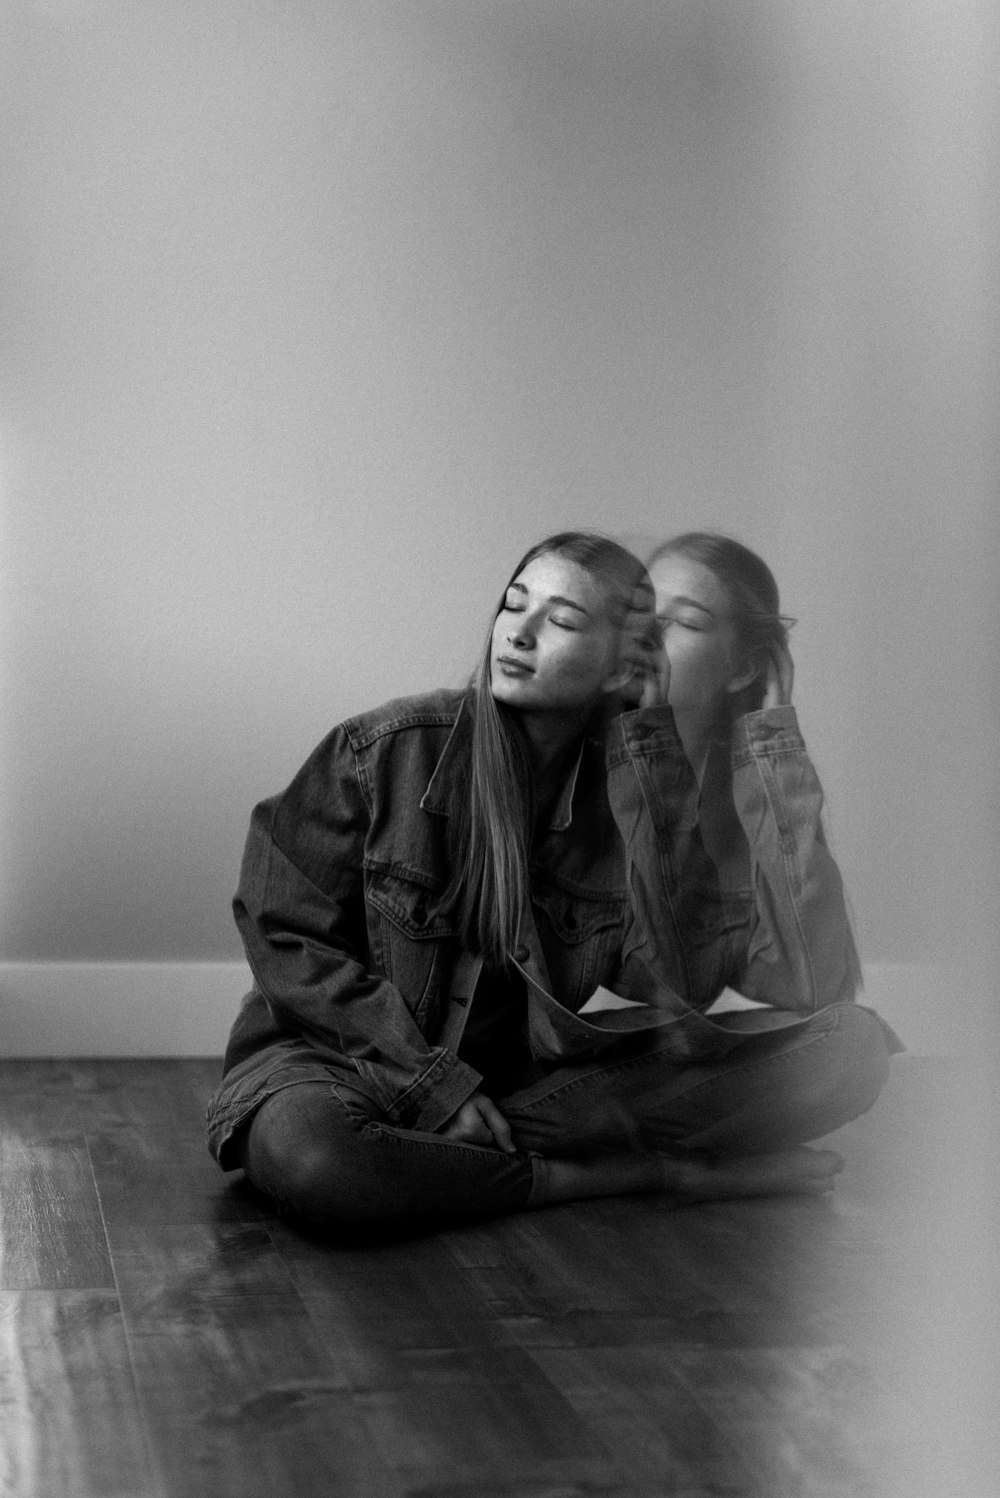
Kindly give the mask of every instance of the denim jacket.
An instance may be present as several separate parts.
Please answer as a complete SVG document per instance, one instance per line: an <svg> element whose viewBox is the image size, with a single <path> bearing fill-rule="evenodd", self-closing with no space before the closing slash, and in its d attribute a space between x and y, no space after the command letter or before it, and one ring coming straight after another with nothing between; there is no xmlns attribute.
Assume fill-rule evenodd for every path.
<svg viewBox="0 0 1000 1498"><path fill-rule="evenodd" d="M528 991L528 1041L538 1059L584 1059L639 1031L660 1030L670 1055L689 1060L710 1048L716 1028L703 1014L726 984L788 1013L789 1021L856 994L858 966L838 873L819 824L823 796L790 706L758 711L738 720L719 775L721 812L707 817L669 707L624 711L587 736L547 825L537 833L530 858L530 906L522 915L521 944L513 956ZM449 876L446 842L449 799L459 759L468 752L472 720L464 692L441 691L394 701L342 723L320 744L284 793L259 804L253 813L234 910L255 981L229 1037L222 1084L209 1109L210 1146L223 1164L234 1132L275 1086L333 1070L370 1095L397 1125L434 1131L473 1093L482 1078L456 1052L480 963L462 950L453 915L440 907ZM580 1014L599 986L632 1003Z"/></svg>

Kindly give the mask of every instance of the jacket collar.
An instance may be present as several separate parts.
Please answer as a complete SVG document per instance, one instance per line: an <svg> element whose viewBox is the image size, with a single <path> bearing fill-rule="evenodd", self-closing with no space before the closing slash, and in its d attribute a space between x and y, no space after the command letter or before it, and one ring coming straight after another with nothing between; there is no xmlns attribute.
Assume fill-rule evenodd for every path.
<svg viewBox="0 0 1000 1498"><path fill-rule="evenodd" d="M458 776L462 761L471 751L472 729L472 715L468 698L463 696L454 725L419 804L422 810L437 815L448 816L451 795ZM572 820L572 805L587 739L585 735L552 811L547 831L565 831L570 827Z"/></svg>

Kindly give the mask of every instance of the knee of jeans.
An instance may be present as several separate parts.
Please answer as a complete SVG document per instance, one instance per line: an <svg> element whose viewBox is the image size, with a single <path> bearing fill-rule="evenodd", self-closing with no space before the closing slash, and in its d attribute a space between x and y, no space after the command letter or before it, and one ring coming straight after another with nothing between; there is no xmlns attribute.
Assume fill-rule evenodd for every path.
<svg viewBox="0 0 1000 1498"><path fill-rule="evenodd" d="M297 1127L306 1120L298 1115L296 1100L279 1094L269 1101L268 1115L262 1109L251 1129L244 1160L245 1168L252 1181L276 1200L285 1211L308 1222L355 1227L375 1223L386 1215L377 1193L377 1172L368 1158L367 1131L362 1121L349 1118L336 1103L324 1110L321 1119L312 1114L310 1128Z"/></svg>
<svg viewBox="0 0 1000 1498"><path fill-rule="evenodd" d="M846 1002L836 1010L836 1027L833 1033L837 1047L837 1065L831 1069L831 1082L838 1086L854 1117L872 1107L886 1082L889 1071L889 1051L879 1022L869 1010Z"/></svg>

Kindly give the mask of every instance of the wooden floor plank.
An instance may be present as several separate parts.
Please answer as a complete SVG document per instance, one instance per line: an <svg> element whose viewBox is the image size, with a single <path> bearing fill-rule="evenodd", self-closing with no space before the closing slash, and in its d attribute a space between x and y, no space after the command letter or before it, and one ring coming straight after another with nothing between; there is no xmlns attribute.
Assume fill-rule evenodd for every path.
<svg viewBox="0 0 1000 1498"><path fill-rule="evenodd" d="M375 1368L390 1354L402 1350L452 1351L513 1348L516 1344L490 1309L474 1274L455 1263L449 1234L366 1247L346 1246L299 1233L285 1221L270 1221L267 1229L312 1317L328 1338L336 1337L341 1356L349 1356L356 1369L357 1386L370 1386L379 1380Z"/></svg>
<svg viewBox="0 0 1000 1498"><path fill-rule="evenodd" d="M12 1498L165 1498L165 1492L150 1456L116 1294L105 1291L10 1291L0 1293L0 1492Z"/></svg>
<svg viewBox="0 0 1000 1498"><path fill-rule="evenodd" d="M391 1386L357 1390L353 1399L385 1462L399 1475L417 1483L423 1474L456 1466L498 1479L508 1474L510 1463L556 1467L587 1461L611 1470L608 1454L599 1438L549 1379L521 1350L405 1350L397 1352Z"/></svg>
<svg viewBox="0 0 1000 1498"><path fill-rule="evenodd" d="M438 1253L417 1252L411 1264L402 1250L377 1265L333 1275L325 1288L314 1284L303 1300L330 1357L355 1392L357 1406L386 1461L401 1475L454 1466L497 1481L507 1473L510 1462L559 1464L582 1458L601 1464L607 1455L521 1347L487 1314L475 1290L440 1250L441 1239L435 1241ZM439 1273L427 1275L432 1260Z"/></svg>
<svg viewBox="0 0 1000 1498"><path fill-rule="evenodd" d="M337 1492L395 1495L392 1479L358 1417L343 1368L327 1352L264 1226L250 1223L170 1224L150 1221L108 1224L136 1380L152 1444L173 1493L189 1498L239 1498L258 1492L274 1497L317 1491L321 1473L337 1473Z"/></svg>
<svg viewBox="0 0 1000 1498"><path fill-rule="evenodd" d="M195 1076L184 1061L119 1058L111 1060L0 1060L0 1086L5 1120L27 1135L33 1130L50 1138L56 1135L60 1119L69 1121L72 1132L137 1122L164 1133L183 1131L198 1133L203 1127L204 1108Z"/></svg>
<svg viewBox="0 0 1000 1498"><path fill-rule="evenodd" d="M97 1196L84 1139L68 1135L55 1143L23 1142L7 1128L0 1135L0 1289L113 1289L114 1277Z"/></svg>
<svg viewBox="0 0 1000 1498"><path fill-rule="evenodd" d="M64 1137L78 1138L94 1122L106 1125L123 1122L120 1109L121 1087L95 1089L91 1072L81 1070L79 1064L66 1061L0 1060L0 1093L4 1131L26 1144L38 1141L54 1141Z"/></svg>
<svg viewBox="0 0 1000 1498"><path fill-rule="evenodd" d="M134 1123L89 1133L87 1143L102 1212L106 1223L137 1222L188 1223L257 1220L273 1215L260 1195L235 1182L227 1189L217 1166L208 1154L201 1131L180 1135L163 1135Z"/></svg>
<svg viewBox="0 0 1000 1498"><path fill-rule="evenodd" d="M630 1482L648 1485L659 1483L667 1493L702 1487L708 1492L745 1495L753 1489L752 1475L729 1433L729 1421L703 1409L676 1375L661 1348L588 1349L536 1349L532 1355L553 1386L559 1388L591 1431L613 1458L617 1471Z"/></svg>
<svg viewBox="0 0 1000 1498"><path fill-rule="evenodd" d="M107 1230L122 1305L130 1326L148 1314L155 1319L169 1318L187 1305L260 1296L279 1297L301 1303L284 1261L276 1250L264 1224L250 1222L182 1223L174 1224L140 1219L109 1222Z"/></svg>
<svg viewBox="0 0 1000 1498"><path fill-rule="evenodd" d="M671 1350L672 1365L698 1405L718 1421L725 1420L730 1437L738 1445L744 1462L764 1489L776 1498L792 1498L800 1493L806 1480L816 1492L846 1498L869 1494L874 1498L900 1498L937 1493L925 1484L927 1448L919 1420L911 1408L882 1385L865 1366L841 1347L805 1349L706 1350L689 1348Z"/></svg>
<svg viewBox="0 0 1000 1498"><path fill-rule="evenodd" d="M832 1198L676 1207L651 1197L573 1205L390 1244L350 1244L297 1231L239 1177L219 1174L203 1147L203 1116L218 1062L0 1062L2 1246L0 1322L8 1356L2 1472L31 1498L227 1498L261 1492L275 1498L327 1491L345 1498L778 1498L992 1498L987 1395L989 1286L983 1249L991 1227L983 1185L991 1168L958 1077L904 1060L874 1111L835 1137L848 1166Z"/></svg>
<svg viewBox="0 0 1000 1498"><path fill-rule="evenodd" d="M136 1125L152 1134L167 1138L204 1139L204 1104L195 1080L198 1074L187 1061L174 1059L116 1058L73 1063L74 1078L81 1102L94 1108L96 1128L98 1111L102 1105L118 1124Z"/></svg>
<svg viewBox="0 0 1000 1498"><path fill-rule="evenodd" d="M222 1064L218 1058L187 1058L177 1063L180 1072L197 1105L200 1116L204 1116L211 1098L218 1086L222 1075Z"/></svg>
<svg viewBox="0 0 1000 1498"><path fill-rule="evenodd" d="M555 1319L596 1310L615 1316L655 1312L690 1295L690 1260L682 1235L670 1219L658 1230L659 1250L657 1270L653 1277L645 1273L637 1238L626 1254L613 1217L604 1212L604 1203L582 1203L575 1207L524 1215L452 1235L451 1248L458 1262L468 1269L496 1316ZM630 1204L641 1214L648 1208L640 1198ZM663 1272L664 1262L671 1264L668 1274Z"/></svg>
<svg viewBox="0 0 1000 1498"><path fill-rule="evenodd" d="M304 1312L297 1315L286 1300L250 1300L202 1305L197 1316L129 1336L137 1383L152 1443L172 1493L184 1498L244 1498L251 1492L275 1498L322 1491L323 1474L330 1475L331 1491L347 1495L394 1494L398 1491L371 1438L359 1419L353 1395L340 1387L341 1380L310 1329Z"/></svg>

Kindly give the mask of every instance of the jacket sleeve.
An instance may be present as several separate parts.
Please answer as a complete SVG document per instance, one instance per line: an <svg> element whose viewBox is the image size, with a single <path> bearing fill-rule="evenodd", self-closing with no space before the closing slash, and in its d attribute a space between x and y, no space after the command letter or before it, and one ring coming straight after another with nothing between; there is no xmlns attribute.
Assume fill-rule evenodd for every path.
<svg viewBox="0 0 1000 1498"><path fill-rule="evenodd" d="M733 795L735 808L750 848L754 901L753 922L745 967L738 987L747 997L782 1009L813 1012L832 1003L854 1000L861 985L861 969L849 921L841 876L827 845L821 822L823 793L800 732L794 707L788 705L749 713L736 722L733 746Z"/></svg>
<svg viewBox="0 0 1000 1498"><path fill-rule="evenodd" d="M630 912L616 988L626 997L669 1011L680 1019L697 1005L696 983L688 955L688 934L699 890L713 874L698 830L698 786L675 727L672 709L666 706L628 711L609 720L606 741L609 802L624 845Z"/></svg>
<svg viewBox="0 0 1000 1498"><path fill-rule="evenodd" d="M747 998L802 1015L854 996L860 985L860 969L846 910L841 879L821 828L822 792L790 706L751 713L737 721L732 758L734 804L750 850L752 908L746 956L736 986ZM705 892L718 890L717 875L699 831L699 788L676 730L671 708L665 706L624 712L609 724L607 759L609 799L624 844L631 911L617 987L624 995L682 1016L701 1009L717 995L699 991L699 962L692 936L701 916Z"/></svg>
<svg viewBox="0 0 1000 1498"><path fill-rule="evenodd" d="M369 951L364 901L363 858L372 811L363 791L353 749L342 727L321 744L285 793L254 808L233 910L253 975L275 1022L286 1032L305 1038L322 1053L355 1067L360 1081L397 1125L432 1131L445 1122L479 1085L479 1075L449 1050L428 1043L398 988L374 970Z"/></svg>

